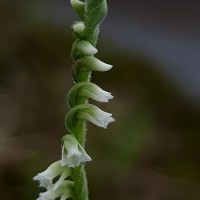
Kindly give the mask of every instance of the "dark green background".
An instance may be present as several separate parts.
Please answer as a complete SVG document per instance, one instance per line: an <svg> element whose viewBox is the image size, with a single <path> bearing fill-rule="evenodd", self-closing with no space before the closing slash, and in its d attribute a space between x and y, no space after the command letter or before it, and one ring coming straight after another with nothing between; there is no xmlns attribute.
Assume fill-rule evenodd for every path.
<svg viewBox="0 0 200 200"><path fill-rule="evenodd" d="M106 111L113 113L116 122L109 125L106 131L88 123L87 146L87 151L94 161L87 163L87 169L91 200L200 200L200 134L200 115L199 98L200 90L195 89L190 81L178 81L176 75L186 77L191 76L189 80L196 81L196 86L200 82L194 78L198 74L200 61L194 61L187 53L187 47L184 42L190 38L194 40L195 45L199 47L199 12L200 3L196 1L176 1L171 4L167 1L117 1L111 0L109 4L109 14L102 28L98 45L99 52L96 56L106 62L115 65L111 71L104 73L93 72L92 81L113 94L115 98L107 104L94 103ZM67 110L66 97L67 91L72 87L70 50L73 40L70 26L77 17L67 0L20 0L16 1L6 0L1 0L0 5L0 146L0 200L11 200L15 199L28 200L36 199L39 192L38 183L32 181L32 177L45 169L51 162L60 159L60 139L65 134L64 119ZM157 38L153 44L157 44L169 51L170 62L166 63L161 54L156 57L150 56L155 46L148 46L141 49L134 36L133 21L140 27L141 26L150 31L143 43L147 44L152 33ZM183 49L182 53L175 55L168 49L158 30L162 30L162 36L171 33L169 41L173 41L173 34L186 37L182 42L171 44L170 49ZM189 61L183 65L176 63L177 59L187 59ZM190 67L190 62L196 65L196 69ZM176 66L180 66L178 72ZM135 35L140 35L140 31ZM191 47L195 53L195 48ZM192 73L187 74L187 70Z"/></svg>

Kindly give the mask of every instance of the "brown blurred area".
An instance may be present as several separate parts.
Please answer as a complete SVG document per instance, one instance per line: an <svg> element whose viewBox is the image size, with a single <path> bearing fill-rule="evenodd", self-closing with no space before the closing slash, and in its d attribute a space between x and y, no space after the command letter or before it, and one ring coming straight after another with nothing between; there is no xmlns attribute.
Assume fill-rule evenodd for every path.
<svg viewBox="0 0 200 200"><path fill-rule="evenodd" d="M155 1L150 2L146 1L127 1L123 3L116 1L108 1L109 7L109 14L102 27L98 45L99 52L96 56L105 61L114 65L113 69L106 73L93 73L92 81L113 94L115 98L107 104L94 103L104 110L112 113L116 120L105 131L88 123L87 146L87 151L94 161L86 164L90 191L90 199L139 200L200 200L200 194L200 134L199 72L200 58L199 28L200 16L197 11L200 6L198 1L184 1L170 3L166 1L159 2ZM39 172L43 171L51 162L60 159L60 139L65 134L64 119L67 111L66 94L73 83L71 79L71 67L70 50L73 40L70 26L77 17L67 0L22 1L1 0L0 5L0 151L0 199L5 200L17 199L26 200L36 199L40 190L37 183L32 181L32 177Z"/></svg>

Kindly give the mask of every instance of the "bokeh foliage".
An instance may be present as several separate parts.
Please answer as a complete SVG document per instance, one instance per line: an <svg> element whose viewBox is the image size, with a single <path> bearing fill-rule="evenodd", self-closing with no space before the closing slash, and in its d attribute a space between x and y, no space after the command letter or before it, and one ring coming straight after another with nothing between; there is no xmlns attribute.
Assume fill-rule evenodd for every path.
<svg viewBox="0 0 200 200"><path fill-rule="evenodd" d="M105 74L94 73L93 80L108 91L112 91L115 98L110 104L104 106L105 110L113 113L116 122L108 127L107 133L89 124L87 150L93 158L93 162L87 165L91 199L98 200L102 199L149 200L153 199L166 200L198 200L200 196L199 192L200 184L200 148L199 144L200 118L199 106L190 104L170 78L156 68L157 63L146 55L125 51L101 36L99 46L99 56L109 63L113 63L114 69ZM67 110L66 99L67 92L72 85L71 74L70 48L73 40L69 27L59 26L57 22L48 20L48 16L43 4L38 1L15 2L5 0L0 2L0 21L2 25L0 33L0 150L1 157L0 166L0 191L1 199L9 200L14 199L35 199L38 193L37 183L32 182L32 177L38 172L48 166L50 162L59 159L60 152L59 140L65 132L64 123L64 117ZM50 13L51 16L58 13Z"/></svg>

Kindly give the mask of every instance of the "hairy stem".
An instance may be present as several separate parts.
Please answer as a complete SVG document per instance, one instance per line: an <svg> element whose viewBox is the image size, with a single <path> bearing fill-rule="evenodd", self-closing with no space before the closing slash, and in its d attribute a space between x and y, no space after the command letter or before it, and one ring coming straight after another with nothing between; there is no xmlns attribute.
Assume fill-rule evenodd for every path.
<svg viewBox="0 0 200 200"><path fill-rule="evenodd" d="M84 23L85 27L84 31L81 33L76 33L76 29L74 35L76 36L76 40L73 45L72 50L71 56L75 64L73 65L72 74L75 84L81 82L90 82L91 70L87 69L86 62L84 58L89 55L81 55L81 50L77 51L78 47L76 45L78 44L77 41L85 41L90 43L94 47L96 46L99 30L100 23L102 22L105 17L107 13L107 4L106 0L87 0L84 2L80 1L78 6L72 4L73 7L78 14L80 18ZM83 163L81 166L75 167L73 171L73 175L72 179L74 180L74 200L88 200L88 187L86 175ZM84 120L78 120L75 115L74 120L70 119L72 123L71 124L75 129L71 130L67 127L70 132L74 135L80 144L85 148L85 144L86 128ZM85 104L88 102L88 98L78 97L76 100L77 104L69 108L72 109L80 104ZM75 103L75 97L71 94L71 102ZM69 106L73 104L68 101ZM67 126L67 122L66 125Z"/></svg>
<svg viewBox="0 0 200 200"><path fill-rule="evenodd" d="M80 165L82 166L79 166L75 168L74 169L72 177L74 181L75 185L74 183L74 199L77 200L88 200L88 187L86 174L85 170L84 165Z"/></svg>

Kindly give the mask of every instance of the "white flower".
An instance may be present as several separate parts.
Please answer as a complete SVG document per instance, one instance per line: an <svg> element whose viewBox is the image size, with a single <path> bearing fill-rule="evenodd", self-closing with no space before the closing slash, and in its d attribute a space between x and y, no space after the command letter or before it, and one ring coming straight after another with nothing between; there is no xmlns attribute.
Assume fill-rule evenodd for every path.
<svg viewBox="0 0 200 200"><path fill-rule="evenodd" d="M108 113L103 111L99 108L96 106L89 104L88 104L84 106L86 107L82 109L81 109L78 115L79 120L80 119L87 120L91 122L100 127L107 128L108 124L115 121L111 113Z"/></svg>
<svg viewBox="0 0 200 200"><path fill-rule="evenodd" d="M85 25L83 21L76 21L72 26L72 30L73 28L74 32L81 33L85 30Z"/></svg>
<svg viewBox="0 0 200 200"><path fill-rule="evenodd" d="M80 51L85 55L93 55L97 53L98 51L92 44L87 41L82 41L84 40L80 41L79 41L76 43L77 47L79 50Z"/></svg>
<svg viewBox="0 0 200 200"><path fill-rule="evenodd" d="M80 84L79 95L82 96L88 97L100 102L108 102L108 100L113 98L113 97L110 92L105 91L100 88L100 87L93 83L89 82L87 82L82 83L77 83Z"/></svg>
<svg viewBox="0 0 200 200"><path fill-rule="evenodd" d="M113 66L109 64L107 64L96 58L92 56L87 56L89 57L85 57L84 60L84 61L90 70L94 71L98 71L102 72L110 70Z"/></svg>
<svg viewBox="0 0 200 200"><path fill-rule="evenodd" d="M63 166L66 165L69 167L74 167L78 166L82 163L89 161L91 161L91 159L90 157L83 148L78 142L76 138L71 134L67 134L67 135L63 137L62 142L63 140L62 152L62 156L61 163Z"/></svg>
<svg viewBox="0 0 200 200"><path fill-rule="evenodd" d="M73 54L72 52L74 59L75 57L75 60L84 56L91 56L97 53L98 51L92 44L87 41L82 40L80 41L81 40L76 40L73 45L72 50Z"/></svg>
<svg viewBox="0 0 200 200"><path fill-rule="evenodd" d="M61 161L57 161L53 163L43 172L39 173L32 179L35 180L36 180L40 182L40 186L43 187L47 188L47 190L57 187L59 187L60 183L62 183L67 176L68 178L71 174L71 169L66 167L64 167L61 165ZM62 175L61 176L58 181L54 184L53 181L53 179L60 175Z"/></svg>
<svg viewBox="0 0 200 200"><path fill-rule="evenodd" d="M36 199L38 200L54 200L58 198L60 198L60 200L67 200L67 199L72 197L72 192L74 184L74 182L69 180L66 180L62 182L62 184L58 185L60 186L54 189L51 189L45 192L43 192L39 194L39 198Z"/></svg>

